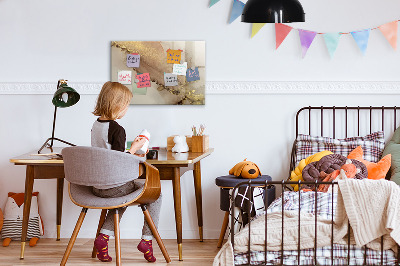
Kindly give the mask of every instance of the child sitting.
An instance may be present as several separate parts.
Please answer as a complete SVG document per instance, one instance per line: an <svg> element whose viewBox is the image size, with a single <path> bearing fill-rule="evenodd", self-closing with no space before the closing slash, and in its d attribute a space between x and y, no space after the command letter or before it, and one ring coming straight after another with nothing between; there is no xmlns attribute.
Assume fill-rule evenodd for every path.
<svg viewBox="0 0 400 266"><path fill-rule="evenodd" d="M100 117L93 124L91 132L91 146L98 147L125 152L125 148L126 136L124 128L118 124L115 120L120 119L126 114L128 107L133 96L130 90L125 86L117 82L106 82L103 86L97 100L96 106L93 114ZM113 260L108 253L108 245L109 237L114 235L114 222L113 216L116 210L108 210L106 218L99 235L94 242L95 247L97 250L97 256L99 260L108 262ZM120 197L142 188L145 184L135 181L138 176L132 176L132 181L118 186L104 187L93 187L92 191L94 195L105 198ZM157 261L153 254L152 243L152 233L148 224L145 220L142 232L142 239L137 247L139 251L144 252L144 258L151 263ZM159 217L162 199L161 195L154 203L147 204L147 208L151 215L156 226L158 226ZM139 167L139 162L145 160L139 157L145 157L145 154L139 155L135 153L146 143L146 138L135 138L128 152L138 157L138 161L137 167ZM120 220L127 207L125 207L118 209Z"/></svg>

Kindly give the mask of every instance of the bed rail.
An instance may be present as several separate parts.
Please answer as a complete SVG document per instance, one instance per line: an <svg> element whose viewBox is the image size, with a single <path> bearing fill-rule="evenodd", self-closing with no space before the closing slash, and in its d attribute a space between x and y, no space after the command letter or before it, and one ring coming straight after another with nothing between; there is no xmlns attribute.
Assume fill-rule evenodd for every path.
<svg viewBox="0 0 400 266"><path fill-rule="evenodd" d="M287 187L284 186L293 184L302 185L314 185L313 193L315 192L314 204L315 208L314 213L318 214L318 202L317 191L319 185L332 185L332 192L338 184L336 181L328 182L317 181L313 182L295 181L256 181L248 180L250 181L243 182L235 186L232 192L232 195L236 195L236 191L241 187L246 186L255 187L263 189L267 199L268 197L268 188L270 185L281 186L283 196ZM249 219L247 224L249 234L248 236L249 240L247 244L247 264L239 264L241 265L284 265L284 215L282 215L281 248L280 251L280 263L272 262L272 264L267 260L267 256L268 250L267 246L268 238L268 215L267 208L268 201L264 201L265 215L265 228L264 261L262 262L253 263L251 259L251 227L252 219ZM317 260L317 242L318 238L317 231L317 215L315 215L314 249L313 264L302 264L300 260L301 252L301 233L298 229L297 256L297 265L320 265ZM334 232L334 193L329 193L332 195L331 202L331 239L330 243L331 251L331 265L339 265L334 263L334 242L333 238ZM231 226L230 239L233 249L235 248L234 233L235 210L234 205L234 197L231 198ZM346 264L339 264L342 265L350 265L350 254L351 250L350 237L350 226L348 223L347 242L347 255ZM383 237L381 237L381 245L380 264L373 264L376 265L387 265L384 260L383 245ZM300 219L301 194L301 190L291 193L298 193L299 198L298 219L298 228L300 228L301 218ZM363 246L364 254L364 260L363 265L372 265L367 263L367 250L366 246ZM395 262L389 265L400 265L400 252L398 252ZM282 195L281 200L282 208L282 214L285 212L284 203L284 198ZM252 198L252 191L250 188L250 198ZM400 247L398 244L397 246L398 250Z"/></svg>

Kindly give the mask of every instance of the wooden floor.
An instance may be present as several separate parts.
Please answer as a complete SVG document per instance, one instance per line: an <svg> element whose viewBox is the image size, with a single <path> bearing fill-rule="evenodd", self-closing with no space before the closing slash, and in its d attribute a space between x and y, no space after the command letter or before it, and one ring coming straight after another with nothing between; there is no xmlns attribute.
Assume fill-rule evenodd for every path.
<svg viewBox="0 0 400 266"><path fill-rule="evenodd" d="M178 252L176 240L163 240L172 261L169 265L166 263L156 242L154 240L153 247L157 260L155 264L150 264L143 258L143 254L136 249L136 247L140 240L121 240L122 254L122 265L167 265L171 266L176 265L212 265L213 259L219 250L216 248L217 244L217 240L204 240L204 242L199 242L199 240L183 240L183 261L178 261ZM36 247L26 247L24 260L19 260L20 248L20 242L12 241L9 247L4 247L0 246L0 265L59 265L68 243L69 239L63 239L59 242L54 239L40 239ZM68 261L67 265L115 265L114 259L114 244L112 238L110 242L109 253L113 258L113 262L109 263L100 262L99 260L91 258L91 253L93 245L93 240L89 239L77 239Z"/></svg>

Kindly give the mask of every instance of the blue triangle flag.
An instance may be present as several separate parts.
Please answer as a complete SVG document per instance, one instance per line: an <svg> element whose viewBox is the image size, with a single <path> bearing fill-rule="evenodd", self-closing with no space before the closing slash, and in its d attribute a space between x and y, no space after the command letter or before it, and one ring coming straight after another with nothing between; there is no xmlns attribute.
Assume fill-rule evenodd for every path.
<svg viewBox="0 0 400 266"><path fill-rule="evenodd" d="M210 7L211 7L215 4L221 0L210 0L209 8Z"/></svg>
<svg viewBox="0 0 400 266"><path fill-rule="evenodd" d="M331 57L332 58L337 48L341 34L339 33L326 33L324 34L323 35L324 39L329 53Z"/></svg>
<svg viewBox="0 0 400 266"><path fill-rule="evenodd" d="M245 5L244 3L238 0L233 0L233 4L231 13L229 21L229 23L231 23L235 20L240 16L241 16L243 9Z"/></svg>
<svg viewBox="0 0 400 266"><path fill-rule="evenodd" d="M365 54L367 47L370 33L370 29L365 29L367 30L357 31L351 32L352 35L357 44L361 51L363 55Z"/></svg>

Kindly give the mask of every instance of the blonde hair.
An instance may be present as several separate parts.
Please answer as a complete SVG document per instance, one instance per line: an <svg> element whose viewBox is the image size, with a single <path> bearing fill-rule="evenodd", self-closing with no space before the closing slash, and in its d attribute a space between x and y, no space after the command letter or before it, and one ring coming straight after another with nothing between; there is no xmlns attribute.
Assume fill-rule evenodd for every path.
<svg viewBox="0 0 400 266"><path fill-rule="evenodd" d="M133 96L131 91L125 86L118 82L114 82L108 81L103 86L98 96L95 108L93 114L97 116L102 116L108 119L113 120L117 119L119 114L127 104L129 104Z"/></svg>

